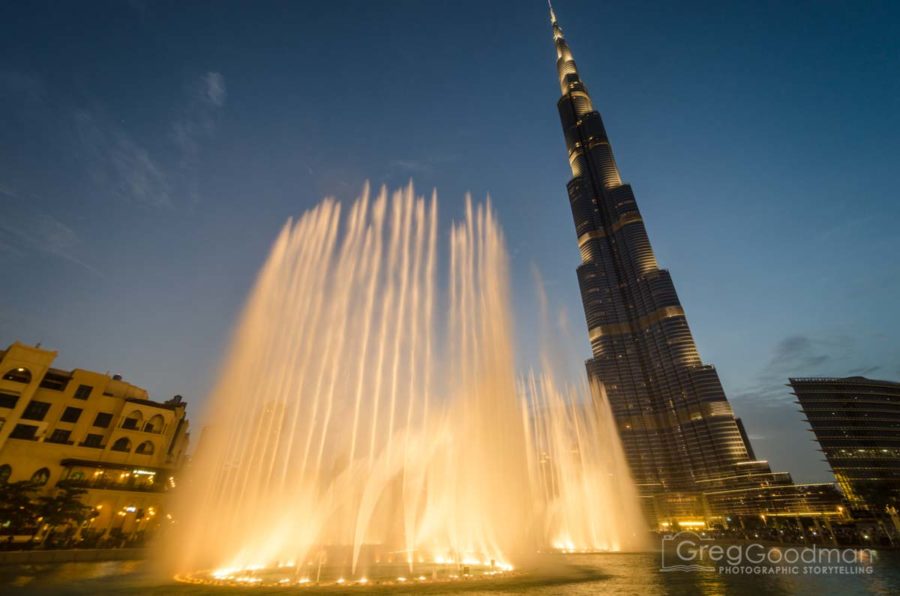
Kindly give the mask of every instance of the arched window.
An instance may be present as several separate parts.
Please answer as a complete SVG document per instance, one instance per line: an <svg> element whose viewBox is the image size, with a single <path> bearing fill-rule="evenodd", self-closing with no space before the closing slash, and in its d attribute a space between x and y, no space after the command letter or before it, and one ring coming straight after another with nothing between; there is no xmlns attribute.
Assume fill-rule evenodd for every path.
<svg viewBox="0 0 900 596"><path fill-rule="evenodd" d="M131 449L131 443L129 439L125 437L123 437L116 440L113 444L111 448L112 451L129 452Z"/></svg>
<svg viewBox="0 0 900 596"><path fill-rule="evenodd" d="M0 484L6 484L11 476L12 469L10 465L6 464L0 466Z"/></svg>
<svg viewBox="0 0 900 596"><path fill-rule="evenodd" d="M143 454L152 455L155 450L154 444L150 441L146 441L139 444L135 452L139 454Z"/></svg>
<svg viewBox="0 0 900 596"><path fill-rule="evenodd" d="M121 426L126 429L137 430L141 428L143 417L140 411L136 410L130 413L123 421Z"/></svg>
<svg viewBox="0 0 900 596"><path fill-rule="evenodd" d="M162 432L164 425L164 420L162 416L157 414L150 418L148 422L144 426L144 431L158 434Z"/></svg>
<svg viewBox="0 0 900 596"><path fill-rule="evenodd" d="M6 372L3 377L3 380L12 381L22 383L30 383L32 378L31 373L28 369L21 367L17 367Z"/></svg>
<svg viewBox="0 0 900 596"><path fill-rule="evenodd" d="M48 468L41 468L34 473L31 478L31 482L39 486L45 486L49 480L50 472Z"/></svg>

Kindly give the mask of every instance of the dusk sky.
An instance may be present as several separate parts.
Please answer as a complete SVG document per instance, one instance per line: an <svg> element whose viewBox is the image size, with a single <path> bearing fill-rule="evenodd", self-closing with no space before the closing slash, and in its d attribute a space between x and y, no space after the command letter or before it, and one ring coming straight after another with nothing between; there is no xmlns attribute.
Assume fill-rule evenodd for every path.
<svg viewBox="0 0 900 596"><path fill-rule="evenodd" d="M552 303L571 320L574 362L590 356L575 273L579 258L565 186L570 177L556 107L559 91L546 3L534 2L5 2L0 7L0 259L5 281L0 297L0 344L17 340L59 351L56 367L118 372L159 400L185 395L195 426L242 303L280 226L328 195L351 201L366 181L397 187L412 178L421 193L438 190L443 228L462 215L463 194L491 197L509 242L523 366L534 356L536 305L532 266L541 271ZM623 178L632 184L660 264L671 271L703 359L716 366L735 411L743 417L756 453L800 480L831 480L786 386L788 376L864 376L900 381L900 233L900 2L647 2L558 0L555 9L596 107L603 115Z"/></svg>

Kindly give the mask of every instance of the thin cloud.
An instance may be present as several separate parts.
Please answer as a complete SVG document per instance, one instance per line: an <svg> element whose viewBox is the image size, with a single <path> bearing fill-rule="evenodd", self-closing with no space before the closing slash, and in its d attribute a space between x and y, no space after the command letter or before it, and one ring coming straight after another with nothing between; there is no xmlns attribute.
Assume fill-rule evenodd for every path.
<svg viewBox="0 0 900 596"><path fill-rule="evenodd" d="M13 97L26 104L30 103L33 104L43 102L45 92L43 83L39 77L33 74L6 70L0 72L0 91L7 97Z"/></svg>
<svg viewBox="0 0 900 596"><path fill-rule="evenodd" d="M180 152L180 167L192 166L199 153L202 142L214 135L219 121L221 112L227 102L227 90L224 76L217 72L207 72L190 86L188 102L181 117L172 125L170 136Z"/></svg>
<svg viewBox="0 0 900 596"><path fill-rule="evenodd" d="M78 110L75 115L76 128L81 142L89 174L95 183L120 198L138 204L154 207L170 206L172 201L169 181L161 166L151 157L150 153L119 126L107 118L100 116L97 111Z"/></svg>
<svg viewBox="0 0 900 596"><path fill-rule="evenodd" d="M224 75L217 72L206 72L189 86L186 101L179 111L179 115L168 128L168 140L176 149L167 153L168 160L157 158L121 125L99 108L76 110L74 118L87 173L97 186L122 200L147 207L170 208L176 205L176 196L186 193L195 203L198 195L194 172L202 144L214 135L227 99L227 92Z"/></svg>
<svg viewBox="0 0 900 596"><path fill-rule="evenodd" d="M816 337L805 335L792 335L784 338L773 346L771 359L765 368L758 374L752 386L734 392L735 399L748 400L773 406L784 404L793 400L790 388L786 386L790 377L864 375L880 370L881 366L876 365L848 368L846 363L856 359L855 344L851 337L835 336Z"/></svg>
<svg viewBox="0 0 900 596"><path fill-rule="evenodd" d="M427 174L434 172L434 165L428 162L419 160L413 160L400 159L391 161L389 165L391 169L399 170L410 173Z"/></svg>
<svg viewBox="0 0 900 596"><path fill-rule="evenodd" d="M388 163L388 167L393 170L402 172L406 174L413 175L419 174L424 175L433 173L441 166L456 161L459 156L450 154L451 155L432 155L422 159L394 159Z"/></svg>
<svg viewBox="0 0 900 596"><path fill-rule="evenodd" d="M829 360L829 355L820 352L814 341L810 337L801 335L785 337L776 345L770 367L777 370L800 370L814 368Z"/></svg>
<svg viewBox="0 0 900 596"><path fill-rule="evenodd" d="M88 263L73 254L82 243L81 238L72 228L48 214L26 206L26 200L7 188L0 188L0 203L3 209L4 217L0 219L0 253L17 258L33 253L40 253L64 260L80 267L100 277L104 277L103 273Z"/></svg>
<svg viewBox="0 0 900 596"><path fill-rule="evenodd" d="M876 372L881 370L882 366L871 366L867 367L862 367L849 370L849 374L859 376L865 376Z"/></svg>
<svg viewBox="0 0 900 596"><path fill-rule="evenodd" d="M217 107L224 107L227 96L224 77L221 73L215 72L208 72L203 78L206 85L206 93L207 97L212 104Z"/></svg>

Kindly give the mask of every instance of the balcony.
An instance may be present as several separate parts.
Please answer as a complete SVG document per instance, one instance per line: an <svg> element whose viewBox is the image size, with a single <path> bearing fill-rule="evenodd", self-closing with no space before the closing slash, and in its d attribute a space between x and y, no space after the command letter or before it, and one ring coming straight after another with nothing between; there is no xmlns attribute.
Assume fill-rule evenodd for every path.
<svg viewBox="0 0 900 596"><path fill-rule="evenodd" d="M102 462L93 460L75 459L64 459L60 462L66 470L58 483L60 487L69 486L92 490L107 490L128 491L150 493L161 493L175 487L171 469L144 467L106 461Z"/></svg>
<svg viewBox="0 0 900 596"><path fill-rule="evenodd" d="M86 489L113 490L126 491L161 493L167 490L166 483L162 482L149 483L145 481L133 478L123 481L103 478L99 479L83 478L85 479L75 479L61 480L56 486L67 486Z"/></svg>

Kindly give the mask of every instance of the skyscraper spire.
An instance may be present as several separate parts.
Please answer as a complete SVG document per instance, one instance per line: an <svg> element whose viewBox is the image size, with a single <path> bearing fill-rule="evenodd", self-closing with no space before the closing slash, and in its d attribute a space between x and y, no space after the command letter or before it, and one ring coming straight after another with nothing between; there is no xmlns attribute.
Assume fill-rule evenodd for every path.
<svg viewBox="0 0 900 596"><path fill-rule="evenodd" d="M558 103L558 107L565 134L573 176L581 176L586 173L586 151L593 153L601 175L596 181L598 185L608 188L620 186L622 182L599 113L594 110L593 104L587 89L581 80L572 54L551 5L550 13L554 42L557 53L557 72L562 96ZM578 137L584 130L589 135L583 140Z"/></svg>
<svg viewBox="0 0 900 596"><path fill-rule="evenodd" d="M580 80L572 54L565 39L563 32L558 22L554 11L552 5L548 0L548 4L550 12L550 18L553 31L553 37L557 52L557 69L562 95L575 91L582 91L587 100L589 106L590 100L586 89Z"/></svg>

